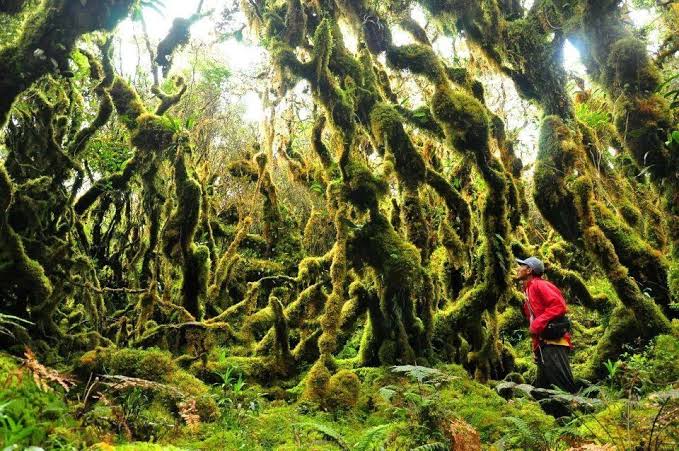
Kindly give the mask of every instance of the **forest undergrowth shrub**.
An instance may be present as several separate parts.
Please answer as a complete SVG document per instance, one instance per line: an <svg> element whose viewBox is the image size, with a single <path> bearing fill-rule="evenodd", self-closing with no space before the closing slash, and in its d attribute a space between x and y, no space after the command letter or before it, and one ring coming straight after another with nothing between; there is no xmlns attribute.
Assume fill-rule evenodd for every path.
<svg viewBox="0 0 679 451"><path fill-rule="evenodd" d="M14 445L18 447L41 446L50 449L61 449L60 445L71 445L80 441L79 433L76 431L78 424L65 400L65 392L61 387L41 386L28 371L20 367L14 359L4 354L0 354L0 410L0 446L10 446Z"/></svg>

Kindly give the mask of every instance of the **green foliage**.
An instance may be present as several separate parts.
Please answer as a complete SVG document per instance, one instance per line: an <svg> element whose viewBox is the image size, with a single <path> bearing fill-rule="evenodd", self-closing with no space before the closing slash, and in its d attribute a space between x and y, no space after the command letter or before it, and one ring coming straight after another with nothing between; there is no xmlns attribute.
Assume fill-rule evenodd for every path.
<svg viewBox="0 0 679 451"><path fill-rule="evenodd" d="M312 421L306 421L308 422L296 423L292 426L304 429L310 429L321 433L323 437L331 440L337 444L342 450L348 450L350 449L340 434L332 428L324 424Z"/></svg>
<svg viewBox="0 0 679 451"><path fill-rule="evenodd" d="M217 404L222 408L228 408L237 403L240 399L246 386L246 382L242 373L238 371L238 368L229 365L223 372L218 373L219 378L222 380L218 383Z"/></svg>
<svg viewBox="0 0 679 451"><path fill-rule="evenodd" d="M578 119L593 129L598 130L603 128L612 121L609 112L594 109L587 103L580 103L575 106L575 114Z"/></svg>
<svg viewBox="0 0 679 451"><path fill-rule="evenodd" d="M131 12L131 16L132 20L137 21L142 21L142 16L143 10L147 8L153 10L158 14L162 16L164 15L162 10L165 8L164 0L141 0L136 2Z"/></svg>
<svg viewBox="0 0 679 451"><path fill-rule="evenodd" d="M500 439L501 446L511 449L562 450L567 449L569 445L563 440L568 436L572 436L577 435L577 430L572 426L568 426L558 427L547 430L538 429L533 427L526 421L519 417L508 416L502 419L509 425L508 432Z"/></svg>
<svg viewBox="0 0 679 451"><path fill-rule="evenodd" d="M657 92L662 94L670 103L670 109L679 109L679 73L675 73L667 78L664 82L659 85L656 90Z"/></svg>
<svg viewBox="0 0 679 451"><path fill-rule="evenodd" d="M86 154L92 169L97 172L103 174L111 174L122 170L125 164L133 155L132 149L126 143L107 137L96 137L89 142Z"/></svg>
<svg viewBox="0 0 679 451"><path fill-rule="evenodd" d="M444 451L449 449L449 448L445 443L441 442L433 442L435 443L431 443L423 445L418 446L414 448L412 448L412 451Z"/></svg>
<svg viewBox="0 0 679 451"><path fill-rule="evenodd" d="M206 61L202 64L198 68L205 82L209 85L219 89L228 81L232 74L230 68L215 61Z"/></svg>
<svg viewBox="0 0 679 451"><path fill-rule="evenodd" d="M439 384L451 381L451 376L437 369L414 365L402 365L400 366L392 366L391 371L398 374L401 373L415 380L419 383L424 383Z"/></svg>
<svg viewBox="0 0 679 451"><path fill-rule="evenodd" d="M636 396L641 396L662 388L679 380L679 339L671 335L659 335L643 349L639 350L631 349L620 356L619 360L613 362L609 360L604 364L608 373L608 378L611 382L612 386L627 394L632 393Z"/></svg>
<svg viewBox="0 0 679 451"><path fill-rule="evenodd" d="M352 449L356 451L377 451L383 449L383 443L387 435L394 429L395 425L393 424L381 424L370 428L363 433L358 442L355 443Z"/></svg>
<svg viewBox="0 0 679 451"><path fill-rule="evenodd" d="M5 446L15 445L26 447L33 445L55 444L63 438L60 430L64 427L68 428L74 426L75 422L70 415L62 394L58 391L44 390L36 384L31 375L26 375L15 382L13 378L8 378L5 386L0 391L0 442Z"/></svg>

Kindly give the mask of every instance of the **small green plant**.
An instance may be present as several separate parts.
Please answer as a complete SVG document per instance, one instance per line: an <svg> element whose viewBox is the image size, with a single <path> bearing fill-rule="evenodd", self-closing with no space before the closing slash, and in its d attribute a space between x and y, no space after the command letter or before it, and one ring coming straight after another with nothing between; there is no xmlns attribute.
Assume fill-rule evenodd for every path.
<svg viewBox="0 0 679 451"><path fill-rule="evenodd" d="M148 400L148 398L143 390L139 387L135 387L124 395L121 405L125 418L128 419L137 416L142 409L144 405Z"/></svg>
<svg viewBox="0 0 679 451"><path fill-rule="evenodd" d="M425 449L437 449L438 444L447 441L440 429L441 420L439 387L453 380L454 376L449 375L437 369L414 365L391 366L391 372L396 374L405 375L417 384L416 387L400 385L388 385L380 388L379 393L383 399L392 405L388 410L393 419L410 425L409 434L414 440L413 444L421 444L432 448L421 448Z"/></svg>
<svg viewBox="0 0 679 451"><path fill-rule="evenodd" d="M229 394L238 395L242 393L246 383L241 373L240 372L236 378L235 372L237 371L237 367L228 367L223 373L219 374L221 381L219 385L221 391L225 394Z"/></svg>
<svg viewBox="0 0 679 451"><path fill-rule="evenodd" d="M24 422L23 415L17 419L16 419L7 411L9 406L15 401L11 400L3 404L0 404L0 438L2 438L2 443L9 447L20 444L26 439L31 436L36 429L35 426L27 426Z"/></svg>
<svg viewBox="0 0 679 451"><path fill-rule="evenodd" d="M354 445L353 450L358 451L375 451L384 449L383 444L388 434L395 428L393 423L388 424L382 424L369 428L361 437L358 442Z"/></svg>
<svg viewBox="0 0 679 451"><path fill-rule="evenodd" d="M615 380L617 375L620 368L620 363L619 361L613 362L609 359L604 364L605 367L607 371L607 379L612 382L611 383Z"/></svg>
<svg viewBox="0 0 679 451"><path fill-rule="evenodd" d="M31 375L25 374L14 379L7 379L8 388L0 390L0 444L7 446L16 445L20 448L45 443L50 438L51 432L55 426L67 426L71 420L67 413L67 408L60 392L39 386Z"/></svg>
<svg viewBox="0 0 679 451"><path fill-rule="evenodd" d="M349 446L343 438L341 434L332 428L324 424L314 421L310 421L312 420L294 424L293 427L294 428L309 430L319 433L327 440L331 441L338 445L340 449L345 450L350 450Z"/></svg>
<svg viewBox="0 0 679 451"><path fill-rule="evenodd" d="M610 121L609 113L591 108L589 104L585 103L580 103L575 106L575 113L577 118L595 130L601 128Z"/></svg>

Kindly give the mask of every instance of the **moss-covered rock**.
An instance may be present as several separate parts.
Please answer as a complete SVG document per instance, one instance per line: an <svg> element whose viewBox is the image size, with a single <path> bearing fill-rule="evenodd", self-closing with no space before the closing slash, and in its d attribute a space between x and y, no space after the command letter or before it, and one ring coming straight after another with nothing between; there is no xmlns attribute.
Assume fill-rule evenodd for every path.
<svg viewBox="0 0 679 451"><path fill-rule="evenodd" d="M163 381L171 374L177 371L178 367L169 352L154 347L147 350L128 348L97 348L82 355L77 363L76 370L86 376L90 373L94 373L129 376L156 381Z"/></svg>

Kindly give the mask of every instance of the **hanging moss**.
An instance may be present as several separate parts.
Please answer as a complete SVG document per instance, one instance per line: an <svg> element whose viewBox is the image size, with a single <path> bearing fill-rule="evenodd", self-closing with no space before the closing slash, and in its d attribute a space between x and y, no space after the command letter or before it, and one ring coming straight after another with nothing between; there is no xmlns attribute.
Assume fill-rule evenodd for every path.
<svg viewBox="0 0 679 451"><path fill-rule="evenodd" d="M617 99L615 125L623 140L623 145L635 159L637 165L647 171L663 196L665 210L668 215L668 224L676 223L679 216L677 197L679 190L676 177L677 157L664 144L664 139L674 126L672 116L664 99L656 92L659 82L657 69L649 57L643 42L636 38L623 19L620 6L616 4L603 6L597 2L587 1L582 16L583 32L589 54L585 61L589 69L608 91L611 97ZM672 298L676 301L679 297L676 287L676 263L673 262L668 281ZM672 255L679 254L679 236L674 229L670 235Z"/></svg>
<svg viewBox="0 0 679 451"><path fill-rule="evenodd" d="M300 0L287 0L287 9L285 17L285 33L284 40L292 47L302 44L306 31L306 15Z"/></svg>
<svg viewBox="0 0 679 451"><path fill-rule="evenodd" d="M373 210L377 208L378 202L386 193L388 188L386 181L381 178L377 177L362 163L352 160L344 168L346 179L346 184L342 188L348 201L357 208L364 210L368 209Z"/></svg>
<svg viewBox="0 0 679 451"><path fill-rule="evenodd" d="M652 64L648 55L646 47L641 41L630 36L617 41L610 47L607 64L602 73L602 81L607 85L629 93L653 92L659 83L659 76L657 70Z"/></svg>
<svg viewBox="0 0 679 451"><path fill-rule="evenodd" d="M390 46L387 50L386 56L389 64L396 69L409 70L416 74L425 76L434 82L440 82L444 80L445 72L431 46L420 44L410 44L412 45L394 46Z"/></svg>
<svg viewBox="0 0 679 451"><path fill-rule="evenodd" d="M668 269L668 263L659 251L652 248L633 230L615 218L611 211L596 201L593 206L597 224L602 230L613 245L622 265L629 269L630 275L634 278L641 288L645 290L665 309L667 314L672 313L668 307L669 301L669 289L667 285Z"/></svg>
<svg viewBox="0 0 679 451"><path fill-rule="evenodd" d="M131 136L131 143L140 150L146 152L153 152L151 151L161 152L171 147L174 142L175 131L171 129L167 119L151 114L144 114L137 117L135 129Z"/></svg>
<svg viewBox="0 0 679 451"><path fill-rule="evenodd" d="M23 74L22 78L3 76L0 80L0 89L3 93L0 103L0 126L5 126L9 111L17 96L44 75L59 70L68 71L67 59L73 49L75 41L83 34L101 29L110 31L120 21L126 17L133 2L132 0L113 1L109 0L93 0L86 2L60 1L37 7L25 22L31 25L23 27L20 34L14 42L0 48L0 72L7 74ZM35 49L42 49L42 58L34 55ZM58 66L55 68L52 61Z"/></svg>
<svg viewBox="0 0 679 451"><path fill-rule="evenodd" d="M238 248L247 235L248 230L252 223L252 218L248 216L242 220L239 224L238 230L236 234L226 250L219 259L214 272L212 285L210 287L209 297L212 299L216 299L222 290L230 269L233 265L237 257L236 253Z"/></svg>
<svg viewBox="0 0 679 451"><path fill-rule="evenodd" d="M184 78L180 76L172 77L176 91L174 94L169 94L162 91L160 87L156 85L152 86L151 90L154 95L159 98L161 102L156 109L155 114L158 116L162 116L173 106L179 102L188 88L188 86L185 82Z"/></svg>
<svg viewBox="0 0 679 451"><path fill-rule="evenodd" d="M462 196L442 175L435 171L428 169L426 177L426 181L443 199L448 209L449 215L449 225L459 231L459 238L466 242L471 241L471 212L469 204Z"/></svg>
<svg viewBox="0 0 679 451"><path fill-rule="evenodd" d="M420 250L421 259L424 265L428 263L431 250L431 239L430 226L426 219L417 189L409 189L405 188L403 193L402 200L402 211L406 226L407 234L408 239Z"/></svg>
<svg viewBox="0 0 679 451"><path fill-rule="evenodd" d="M592 189L591 182L585 177L579 177L576 182L575 188L578 213L585 228L583 235L586 247L604 270L615 289L622 303L633 312L636 319L644 323L650 335L665 333L670 330L670 323L653 300L642 295L636 282L629 276L626 268L622 266L612 244L606 237L600 228L596 226L592 210Z"/></svg>
<svg viewBox="0 0 679 451"><path fill-rule="evenodd" d="M414 146L410 138L403 128L403 120L394 107L383 103L375 106L372 110L370 118L372 127L372 131L378 142L384 144L388 151L394 155L395 163L395 168L401 184L412 187L417 187L424 181L426 170L424 160Z"/></svg>
<svg viewBox="0 0 679 451"><path fill-rule="evenodd" d="M9 224L7 212L12 201L14 193L13 185L3 163L0 162L0 232L0 241L3 245L0 254L0 274L2 278L0 285L2 292L18 290L19 294L23 292L31 300L27 303L21 301L10 308L24 318L26 314L26 308L31 305L36 306L47 301L53 289L52 284L46 276L43 267L36 261L27 256L22 238L17 234ZM42 322L45 318L37 318Z"/></svg>
<svg viewBox="0 0 679 451"><path fill-rule="evenodd" d="M565 172L572 164L574 159L573 150L575 145L572 140L571 133L560 118L553 116L544 117L540 130L539 145L534 176L534 200L542 215L567 241L577 243L581 234L577 216L572 214L575 209L575 200L572 193L566 187L564 178Z"/></svg>
<svg viewBox="0 0 679 451"><path fill-rule="evenodd" d="M131 130L136 129L136 122L139 117L146 113L145 107L136 92L124 81L120 77L116 77L111 87L110 94L117 112L120 119L127 128Z"/></svg>
<svg viewBox="0 0 679 451"><path fill-rule="evenodd" d="M100 103L97 113L93 121L87 126L83 128L74 136L67 152L72 156L78 156L86 147L88 142L96 132L108 122L114 107L112 99L108 91L111 87L114 80L114 74L110 54L112 41L110 38L101 48L103 66L91 55L87 57L90 64L92 78L98 82L94 90L99 99Z"/></svg>
<svg viewBox="0 0 679 451"><path fill-rule="evenodd" d="M484 107L478 100L461 91L450 87L446 84L439 84L431 102L432 114L444 129L446 136L454 147L463 150L475 150L479 164L484 164L482 158L487 155L480 155L479 151L485 154L488 148L489 127L488 118Z"/></svg>
<svg viewBox="0 0 679 451"><path fill-rule="evenodd" d="M283 310L283 306L278 298L271 296L269 300L269 304L273 313L274 318L275 342L277 355L280 360L279 364L283 367L289 368L293 366L293 357L290 351L289 342L289 329L288 320Z"/></svg>
<svg viewBox="0 0 679 451"><path fill-rule="evenodd" d="M155 58L155 62L162 68L164 76L167 76L171 67L173 53L188 43L190 36L190 28L192 24L200 18L200 15L194 15L188 18L175 18L167 35L158 45Z"/></svg>

